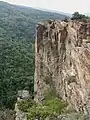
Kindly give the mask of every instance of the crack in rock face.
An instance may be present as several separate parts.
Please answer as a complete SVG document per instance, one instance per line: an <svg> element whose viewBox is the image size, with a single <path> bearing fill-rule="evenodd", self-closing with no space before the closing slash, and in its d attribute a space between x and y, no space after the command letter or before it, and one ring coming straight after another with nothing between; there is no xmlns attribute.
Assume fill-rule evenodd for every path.
<svg viewBox="0 0 90 120"><path fill-rule="evenodd" d="M87 23L79 21L70 21L66 23L62 21L56 21L50 20L45 22L37 25L36 35L35 48L35 81L34 85L35 97L35 101L40 103L44 100L45 96L45 94L51 90L53 90L56 94L58 96L69 102L77 111L82 111L85 113L89 112L90 106L90 100L89 102L90 96L90 23L87 22Z"/></svg>

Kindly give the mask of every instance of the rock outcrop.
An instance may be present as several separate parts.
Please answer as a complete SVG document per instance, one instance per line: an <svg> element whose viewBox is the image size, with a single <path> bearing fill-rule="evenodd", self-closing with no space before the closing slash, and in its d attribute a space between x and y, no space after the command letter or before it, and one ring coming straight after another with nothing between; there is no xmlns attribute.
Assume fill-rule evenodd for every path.
<svg viewBox="0 0 90 120"><path fill-rule="evenodd" d="M34 84L35 90L35 101L40 103L44 100L47 93L51 92L59 97L60 97L67 101L78 111L82 111L87 114L90 110L90 24L89 22L73 21L66 23L62 21L54 21L50 20L43 23L38 24L37 27L36 35L35 52L35 86Z"/></svg>
<svg viewBox="0 0 90 120"><path fill-rule="evenodd" d="M27 117L25 113L20 110L19 111L18 102L21 102L22 100L26 100L30 99L30 96L29 91L25 90L20 90L22 91L18 91L18 95L17 102L15 105L16 116L15 120L27 120Z"/></svg>

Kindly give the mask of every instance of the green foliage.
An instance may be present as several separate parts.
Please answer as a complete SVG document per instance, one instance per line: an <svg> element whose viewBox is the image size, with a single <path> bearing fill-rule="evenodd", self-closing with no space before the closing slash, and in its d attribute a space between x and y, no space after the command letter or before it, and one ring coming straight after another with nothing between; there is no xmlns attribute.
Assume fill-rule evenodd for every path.
<svg viewBox="0 0 90 120"><path fill-rule="evenodd" d="M89 17L82 14L79 14L79 12L75 12L72 16L72 18L70 19L75 20L81 20L90 19Z"/></svg>
<svg viewBox="0 0 90 120"><path fill-rule="evenodd" d="M16 97L17 91L22 89L26 89L29 90L33 95L33 89L34 73L34 51L32 45L33 45L32 42L27 43L25 40L19 41L19 40L14 41L10 40L0 40L0 106L6 105L4 106L8 107L12 107L13 103L14 104Z"/></svg>
<svg viewBox="0 0 90 120"><path fill-rule="evenodd" d="M34 100L24 100L20 102L18 102L18 106L21 111L26 112L27 112L28 108L29 108L33 106L35 106L36 108L37 105Z"/></svg>
<svg viewBox="0 0 90 120"><path fill-rule="evenodd" d="M31 95L33 95L34 83L34 41L33 39L35 35L35 27L37 23L43 20L52 19L62 19L66 16L54 13L46 12L45 12L31 8L20 6L13 5L3 2L0 1L0 107L4 106L8 108L14 108L14 104L16 100L16 95L18 90L20 90L25 89L30 91Z"/></svg>
<svg viewBox="0 0 90 120"><path fill-rule="evenodd" d="M0 36L5 36L7 38L17 40L15 39L20 39L22 40L23 38L28 41L31 39L33 39L35 35L35 27L37 23L43 21L41 20L56 19L64 19L65 17L66 16L55 13L46 12L42 11L27 7L19 6L11 5L7 3L3 2L0 1Z"/></svg>
<svg viewBox="0 0 90 120"><path fill-rule="evenodd" d="M58 112L60 114L63 108L65 108L67 105L67 103L57 98L53 98L53 99L48 100L44 102L44 105L49 107L53 114L53 111L55 113L56 111L56 115Z"/></svg>
<svg viewBox="0 0 90 120"><path fill-rule="evenodd" d="M37 118L40 118L38 119L43 120L47 117L51 117L60 115L67 106L67 103L57 98L52 98L54 99L50 99L46 101L43 101L45 102L41 105L34 103L36 102L30 101L23 101L20 103L18 103L19 109L25 112L26 112L28 119L29 120L33 120Z"/></svg>

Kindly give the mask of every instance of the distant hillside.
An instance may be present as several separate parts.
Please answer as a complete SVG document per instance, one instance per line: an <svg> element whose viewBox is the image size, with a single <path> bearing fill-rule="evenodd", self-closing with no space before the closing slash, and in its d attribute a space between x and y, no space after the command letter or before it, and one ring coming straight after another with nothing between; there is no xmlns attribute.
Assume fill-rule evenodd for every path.
<svg viewBox="0 0 90 120"><path fill-rule="evenodd" d="M0 2L0 31L2 31L2 33L0 33L0 36L4 36L2 35L4 34L6 38L11 39L22 39L22 38L27 40L34 37L35 31L35 25L39 22L43 20L52 19L61 19L61 20L65 18L65 15L60 14L56 13L42 11L40 10L34 9L30 7L18 6L9 4L5 2Z"/></svg>
<svg viewBox="0 0 90 120"><path fill-rule="evenodd" d="M42 11L27 7L21 6L12 5L4 2L0 2L0 107L14 108L18 90L20 90L24 89L29 90L32 97L33 97L34 81L34 41L35 31L35 27L37 23L43 20L52 19L63 19L66 17L63 15L58 14Z"/></svg>
<svg viewBox="0 0 90 120"><path fill-rule="evenodd" d="M47 11L50 12L59 14L64 15L70 17L72 16L72 14L63 12L62 11L54 10L47 9L37 8L40 10L47 12Z"/></svg>

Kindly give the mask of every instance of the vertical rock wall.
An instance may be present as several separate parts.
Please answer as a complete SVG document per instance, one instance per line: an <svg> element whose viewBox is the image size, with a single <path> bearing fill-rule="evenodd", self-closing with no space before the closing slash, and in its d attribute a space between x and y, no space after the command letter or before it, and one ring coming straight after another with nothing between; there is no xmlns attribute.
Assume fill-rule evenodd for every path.
<svg viewBox="0 0 90 120"><path fill-rule="evenodd" d="M38 24L37 27L36 35L35 52L35 82L34 86L35 94L35 98L36 102L42 102L44 99L47 93L51 92L59 97L61 97L65 100L72 104L73 107L78 111L83 111L87 114L90 104L89 100L90 92L90 23L86 23L78 21L71 21L67 23L59 21L52 21L50 20L43 23Z"/></svg>

